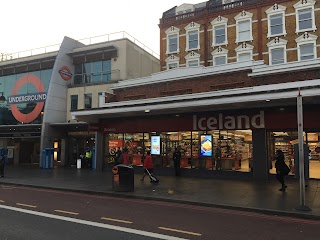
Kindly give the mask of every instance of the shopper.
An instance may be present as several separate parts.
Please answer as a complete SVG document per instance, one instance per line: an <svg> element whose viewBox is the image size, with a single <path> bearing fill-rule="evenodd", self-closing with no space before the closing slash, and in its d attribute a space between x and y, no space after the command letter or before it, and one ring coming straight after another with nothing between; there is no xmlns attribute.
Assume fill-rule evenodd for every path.
<svg viewBox="0 0 320 240"><path fill-rule="evenodd" d="M216 170L222 170L222 161L221 159L222 155L221 150L219 146L217 146L215 150L215 156L216 166Z"/></svg>
<svg viewBox="0 0 320 240"><path fill-rule="evenodd" d="M124 150L123 148L122 159L123 159L122 164L126 164L126 165L130 164L129 156L128 151L129 150L125 148Z"/></svg>
<svg viewBox="0 0 320 240"><path fill-rule="evenodd" d="M173 159L175 171L175 175L178 176L180 176L180 166L181 154L178 148L175 148L175 150L173 154Z"/></svg>
<svg viewBox="0 0 320 240"><path fill-rule="evenodd" d="M5 156L3 152L0 156L0 177L2 177L3 179L4 175L5 161Z"/></svg>
<svg viewBox="0 0 320 240"><path fill-rule="evenodd" d="M147 176L148 174L147 169L151 175L153 172L153 164L151 154L150 156L151 152L149 151L147 151L147 155L146 155L143 163L144 173L140 181L143 182L146 175Z"/></svg>
<svg viewBox="0 0 320 240"><path fill-rule="evenodd" d="M276 160L275 164L276 170L276 176L277 180L281 183L281 187L279 190L284 192L287 187L285 183L284 177L290 172L290 170L288 166L286 164L284 160L284 155L282 151L282 150L277 149L279 150L276 150L275 160Z"/></svg>
<svg viewBox="0 0 320 240"><path fill-rule="evenodd" d="M119 160L122 154L120 147L119 146L115 154L115 165L118 165L119 164Z"/></svg>

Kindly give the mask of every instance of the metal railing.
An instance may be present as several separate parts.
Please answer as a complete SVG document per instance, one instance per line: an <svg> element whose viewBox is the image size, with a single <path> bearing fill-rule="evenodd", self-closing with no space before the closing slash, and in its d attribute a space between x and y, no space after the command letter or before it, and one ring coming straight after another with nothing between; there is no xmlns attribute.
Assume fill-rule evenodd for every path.
<svg viewBox="0 0 320 240"><path fill-rule="evenodd" d="M153 56L157 58L159 58L159 54L158 54L152 50L132 36L126 32L124 31L120 31L122 32L118 32L107 34L102 35L76 40L86 45L88 45L105 42L124 39L127 39L131 41L135 44L140 47L144 50L149 53ZM5 61L26 57L54 52L59 50L61 44L56 44L23 51L22 51L14 53L0 53L0 62Z"/></svg>

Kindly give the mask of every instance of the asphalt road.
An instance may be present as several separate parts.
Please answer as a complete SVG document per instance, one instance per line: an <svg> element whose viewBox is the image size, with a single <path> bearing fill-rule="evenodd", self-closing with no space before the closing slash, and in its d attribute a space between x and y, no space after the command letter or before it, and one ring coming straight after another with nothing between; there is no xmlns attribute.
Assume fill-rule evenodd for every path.
<svg viewBox="0 0 320 240"><path fill-rule="evenodd" d="M0 204L15 211L4 209L0 206L0 239L6 239L1 236L3 226L11 230L3 232L15 234L21 233L20 238L16 236L8 239L39 239L37 238L28 238L30 234L37 236L42 239L89 239L127 239L187 239L226 240L235 239L239 240L258 239L283 239L298 240L302 239L315 240L320 238L320 221L308 220L266 215L256 213L179 204L164 202L86 194L25 187L15 187L0 185ZM24 213L16 212L17 209L23 209ZM14 229L20 230L15 233Z"/></svg>

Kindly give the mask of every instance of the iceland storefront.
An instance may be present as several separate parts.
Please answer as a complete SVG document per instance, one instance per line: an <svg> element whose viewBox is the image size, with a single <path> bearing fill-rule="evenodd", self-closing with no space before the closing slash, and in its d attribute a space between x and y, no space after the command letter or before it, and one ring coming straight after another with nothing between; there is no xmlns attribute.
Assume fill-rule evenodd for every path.
<svg viewBox="0 0 320 240"><path fill-rule="evenodd" d="M131 164L137 166L142 166L142 160L147 150L151 151L155 167L160 172L173 173L173 166L172 155L175 148L179 149L182 155L180 165L183 175L206 177L230 176L234 177L260 179L268 179L269 174L275 174L274 161L274 153L277 148L284 151L287 163L291 168L291 175L295 174L294 167L295 160L294 147L297 142L297 121L296 108L267 108L259 109L204 112L192 114L188 113L183 114L151 115L121 118L105 119L101 116L100 124L91 124L91 128L101 134L101 144L96 146L101 148L100 155L103 160L103 167L113 166L115 153L118 148L128 150ZM320 147L319 126L316 131L320 118L320 114L310 106L305 113L305 141L312 149L314 153L314 163L310 158L310 178L320 178L320 166L316 146Z"/></svg>

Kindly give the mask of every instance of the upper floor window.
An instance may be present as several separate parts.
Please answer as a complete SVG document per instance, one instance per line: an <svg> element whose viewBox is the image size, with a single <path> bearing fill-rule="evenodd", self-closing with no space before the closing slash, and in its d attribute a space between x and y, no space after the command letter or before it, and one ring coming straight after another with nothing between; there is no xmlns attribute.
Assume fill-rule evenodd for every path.
<svg viewBox="0 0 320 240"><path fill-rule="evenodd" d="M298 58L300 61L303 60L313 59L317 58L316 45L316 41L318 37L318 36L311 34L310 34L306 32L295 40L297 42L298 54Z"/></svg>
<svg viewBox="0 0 320 240"><path fill-rule="evenodd" d="M167 36L166 38L167 42L167 47L166 54L177 53L179 52L179 33L180 29L177 28L172 26L173 27L171 27L165 31L165 32Z"/></svg>
<svg viewBox="0 0 320 240"><path fill-rule="evenodd" d="M93 108L92 107L92 93L88 93L90 94L84 94L84 108L87 109Z"/></svg>
<svg viewBox="0 0 320 240"><path fill-rule="evenodd" d="M198 67L199 65L199 60L190 60L188 61L187 62L187 66L190 67Z"/></svg>
<svg viewBox="0 0 320 240"><path fill-rule="evenodd" d="M170 56L165 60L167 65L167 67L166 65L167 70L177 68L179 67L179 64L180 58L173 55Z"/></svg>
<svg viewBox="0 0 320 240"><path fill-rule="evenodd" d="M243 43L235 49L235 50L237 54L237 62L250 61L254 58L252 57L253 53L253 46L249 44Z"/></svg>
<svg viewBox="0 0 320 240"><path fill-rule="evenodd" d="M111 60L102 60L104 61L99 61L86 63L76 64L75 67L75 71L74 84L85 84L92 83L107 82L112 79L111 78Z"/></svg>
<svg viewBox="0 0 320 240"><path fill-rule="evenodd" d="M251 41L253 40L252 33L252 18L253 14L245 11L243 11L235 17L236 23L237 32L236 33L236 40L237 44L239 42Z"/></svg>
<svg viewBox="0 0 320 240"><path fill-rule="evenodd" d="M226 45L228 44L227 37L227 25L228 19L227 19L223 17L219 16L211 22L213 33L213 41L212 46Z"/></svg>
<svg viewBox="0 0 320 240"><path fill-rule="evenodd" d="M199 66L200 60L200 54L197 53L193 51L192 52L187 55L186 54L185 60L186 58L187 67L190 67Z"/></svg>
<svg viewBox="0 0 320 240"><path fill-rule="evenodd" d="M227 62L228 50L223 48L219 46L217 49L216 49L211 53L213 58L213 66L227 64Z"/></svg>
<svg viewBox="0 0 320 240"><path fill-rule="evenodd" d="M276 4L275 4L267 10L266 11L266 12L268 16L268 33L267 37L269 38L274 36L285 35L286 35L285 22L285 13L286 7Z"/></svg>
<svg viewBox="0 0 320 240"><path fill-rule="evenodd" d="M73 110L77 110L78 108L78 95L73 95L69 96L71 97L71 104L70 109Z"/></svg>
<svg viewBox="0 0 320 240"><path fill-rule="evenodd" d="M296 11L296 32L315 31L316 29L315 21L314 6L316 1L312 0L304 0L297 2L294 6L294 7Z"/></svg>
<svg viewBox="0 0 320 240"><path fill-rule="evenodd" d="M189 24L185 27L186 33L186 51L192 50L196 50L200 49L199 38L200 24L198 24L193 22Z"/></svg>
<svg viewBox="0 0 320 240"><path fill-rule="evenodd" d="M270 41L267 45L269 49L269 64L272 65L278 64L285 63L287 62L286 49L287 40L281 39L278 37L277 36L274 40Z"/></svg>

